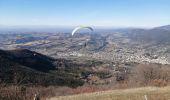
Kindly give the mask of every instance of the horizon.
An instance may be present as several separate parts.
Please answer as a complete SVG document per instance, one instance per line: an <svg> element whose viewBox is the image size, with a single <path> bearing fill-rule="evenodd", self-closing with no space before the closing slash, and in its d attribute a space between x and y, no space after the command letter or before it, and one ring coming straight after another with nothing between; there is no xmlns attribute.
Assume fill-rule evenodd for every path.
<svg viewBox="0 0 170 100"><path fill-rule="evenodd" d="M1 33L0 34L3 34L7 32L7 33L10 32L29 32L27 33L34 32L42 32L57 33L55 32L60 33L60 32L63 33L69 33L76 27L78 26L1 26L0 24L0 32L3 32ZM108 33L113 32L119 32L124 30L139 29L145 29L143 30L153 29L159 27L166 26L168 25L161 25L163 26L147 27L108 27L96 26L92 26L94 30L95 28L95 33L108 32ZM86 30L82 30L84 31L80 31L83 32L89 32Z"/></svg>
<svg viewBox="0 0 170 100"><path fill-rule="evenodd" d="M1 12L0 21L0 27L15 26L13 27L20 26L45 26L49 26L56 27L54 26L67 27L71 27L75 26L84 25L98 27L116 27L120 28L121 27L150 28L159 26L168 25L170 21L170 11L169 13L170 5L170 1L168 0L141 0L143 1L137 0L125 0L127 1L119 0L105 0L107 1L89 0L84 1L76 0L59 0L55 1L51 0L15 0L1 0L0 3L0 14Z"/></svg>

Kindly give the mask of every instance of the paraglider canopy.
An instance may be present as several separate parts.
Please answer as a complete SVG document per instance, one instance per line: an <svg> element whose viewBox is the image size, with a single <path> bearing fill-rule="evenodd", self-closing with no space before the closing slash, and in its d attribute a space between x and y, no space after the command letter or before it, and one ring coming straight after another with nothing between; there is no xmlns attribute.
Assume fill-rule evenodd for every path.
<svg viewBox="0 0 170 100"><path fill-rule="evenodd" d="M82 29L88 29L92 31L93 31L93 28L88 26L78 26L80 27L76 27L72 32L72 36L78 31Z"/></svg>

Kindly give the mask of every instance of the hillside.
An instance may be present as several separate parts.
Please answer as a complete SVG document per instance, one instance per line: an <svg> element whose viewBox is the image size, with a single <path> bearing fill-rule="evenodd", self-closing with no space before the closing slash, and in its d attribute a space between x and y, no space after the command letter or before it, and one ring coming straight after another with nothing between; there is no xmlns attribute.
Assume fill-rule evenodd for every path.
<svg viewBox="0 0 170 100"><path fill-rule="evenodd" d="M146 100L145 98L145 94L148 100L169 100L170 98L170 87L164 87L160 88L156 87L143 87L145 88L140 88L126 89L114 90L98 92L92 93L88 93L76 95L68 96L64 96L56 97L48 99L49 100Z"/></svg>
<svg viewBox="0 0 170 100"><path fill-rule="evenodd" d="M61 73L52 73L49 71L57 71L57 67L62 66L57 63L61 62L61 60L59 59L53 59L44 55L31 51L27 50L23 49L25 50L12 50L8 51L0 50L0 83L2 84L25 85L41 85L46 86L51 85L68 86L75 87L83 84L84 83L80 80L76 79L72 76L70 76L65 73L64 72L61 76ZM67 62L63 63L66 64ZM55 64L52 63L56 62L55 63Z"/></svg>
<svg viewBox="0 0 170 100"><path fill-rule="evenodd" d="M3 58L5 58L12 61L17 63L28 67L34 69L38 71L47 72L50 70L54 70L56 69L54 65L53 66L54 59L51 58L41 54L31 51L30 51L26 49L20 49L16 50L10 50L6 51L0 50L0 56Z"/></svg>

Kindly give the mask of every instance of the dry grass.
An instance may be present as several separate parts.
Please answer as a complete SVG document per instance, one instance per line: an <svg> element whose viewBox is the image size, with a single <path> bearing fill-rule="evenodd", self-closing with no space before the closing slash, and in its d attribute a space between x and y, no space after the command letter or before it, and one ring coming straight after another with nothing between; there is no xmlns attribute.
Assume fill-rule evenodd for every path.
<svg viewBox="0 0 170 100"><path fill-rule="evenodd" d="M10 86L4 87L0 86L0 100L33 100L35 94L38 94L40 96L41 100L46 100L44 99L52 96L56 96L54 89L56 88L52 87L46 87L48 88L42 87L29 87L25 88L16 86Z"/></svg>
<svg viewBox="0 0 170 100"><path fill-rule="evenodd" d="M50 100L145 100L144 97L145 94L146 96L147 94L148 100L170 100L170 86L166 87L160 87L162 88L154 87L147 87L141 88L127 89L107 91L91 93L87 93L75 95L69 96L61 96L49 99Z"/></svg>

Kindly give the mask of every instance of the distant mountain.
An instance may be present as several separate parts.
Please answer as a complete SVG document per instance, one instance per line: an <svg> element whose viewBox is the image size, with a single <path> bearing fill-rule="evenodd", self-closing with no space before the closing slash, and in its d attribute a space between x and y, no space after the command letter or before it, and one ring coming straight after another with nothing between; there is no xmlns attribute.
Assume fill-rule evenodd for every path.
<svg viewBox="0 0 170 100"><path fill-rule="evenodd" d="M154 29L161 29L165 30L170 31L170 25L168 25L164 26L157 27Z"/></svg>
<svg viewBox="0 0 170 100"><path fill-rule="evenodd" d="M165 26L161 26L163 27L159 27L151 29L138 29L132 30L128 32L127 33L126 35L133 40L140 41L150 42L159 43L168 43L166 42L170 43L170 38L169 40L170 36L170 26ZM169 31L168 28L168 27L169 27Z"/></svg>
<svg viewBox="0 0 170 100"><path fill-rule="evenodd" d="M9 50L11 51L0 50L0 83L20 85L20 84L33 85L41 85L45 86L52 85L67 86L76 87L82 85L83 85L83 81L80 80L75 78L72 76L67 74L67 73L60 71L57 72L57 67L69 66L69 61L68 64L66 61L58 59L54 59L44 55L31 51L25 49L21 49L19 50ZM72 63L70 65L74 66L74 63ZM53 71L53 73L51 72L49 71Z"/></svg>

